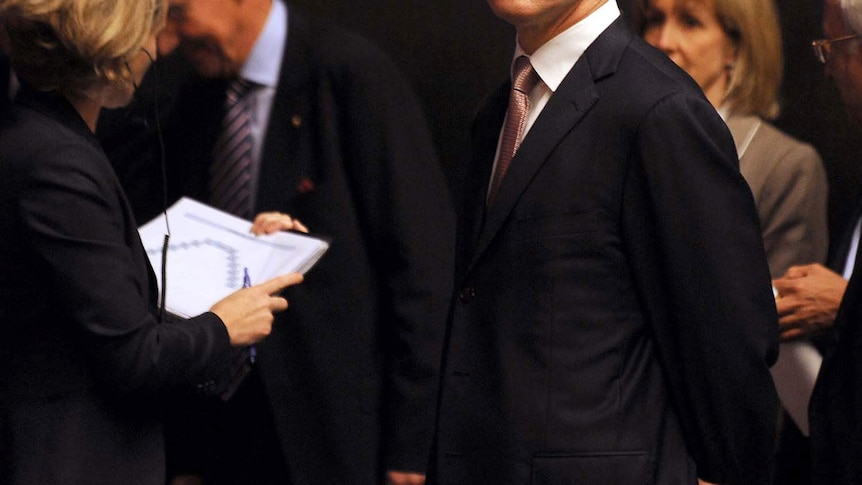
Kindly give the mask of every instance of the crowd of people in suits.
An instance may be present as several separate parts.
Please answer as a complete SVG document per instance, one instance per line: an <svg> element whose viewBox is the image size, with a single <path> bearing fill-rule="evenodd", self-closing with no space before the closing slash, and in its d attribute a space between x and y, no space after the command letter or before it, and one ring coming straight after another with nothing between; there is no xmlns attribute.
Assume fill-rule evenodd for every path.
<svg viewBox="0 0 862 485"><path fill-rule="evenodd" d="M540 483L862 484L861 275L852 276L861 230L857 220L827 269L827 178L817 149L773 127L783 64L775 0L633 0L630 18L611 0L487 0L492 12L516 28L511 76L483 102L475 117L470 154L446 181L421 106L403 75L379 48L356 34L312 18L282 0L0 0L2 63L0 141L0 410L0 484L256 484L517 484ZM136 229L185 195L249 219L253 234L307 229L331 237L330 250L306 278L292 273L235 292L201 315L184 320L160 312L156 280ZM823 0L825 37L813 45L849 111L862 124L862 0ZM783 342L812 338L825 357L809 407L810 438L782 412L770 372ZM230 399L219 399L233 363L251 343L257 347L250 372Z"/></svg>

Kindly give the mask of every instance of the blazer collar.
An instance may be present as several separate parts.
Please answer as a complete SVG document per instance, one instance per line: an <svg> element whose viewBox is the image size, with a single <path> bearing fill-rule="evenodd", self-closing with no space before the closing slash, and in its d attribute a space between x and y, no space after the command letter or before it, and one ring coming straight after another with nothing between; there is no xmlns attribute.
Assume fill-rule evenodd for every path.
<svg viewBox="0 0 862 485"><path fill-rule="evenodd" d="M101 148L95 136L78 112L70 102L58 93L38 91L23 84L16 95L15 102L55 119L74 132L95 145Z"/></svg>
<svg viewBox="0 0 862 485"><path fill-rule="evenodd" d="M724 119L733 138L737 152L738 158L742 159L746 152L751 142L763 122L759 117L748 115L731 115Z"/></svg>

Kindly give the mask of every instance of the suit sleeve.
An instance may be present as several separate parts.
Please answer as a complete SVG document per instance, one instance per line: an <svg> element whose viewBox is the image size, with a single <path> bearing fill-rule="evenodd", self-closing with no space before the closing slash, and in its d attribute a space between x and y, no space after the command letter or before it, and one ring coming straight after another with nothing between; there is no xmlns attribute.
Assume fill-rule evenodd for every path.
<svg viewBox="0 0 862 485"><path fill-rule="evenodd" d="M452 284L454 259L454 216L447 187L435 153L421 107L407 83L392 63L371 46L344 56L346 69L334 91L342 96L342 104L348 109L343 114L348 124L342 134L351 161L348 170L365 235L369 240L373 266L380 272L383 312L380 324L385 356L382 445L383 469L421 472L426 469L430 450L445 321Z"/></svg>
<svg viewBox="0 0 862 485"><path fill-rule="evenodd" d="M713 108L700 97L679 94L666 97L651 108L639 127L638 144L633 155L645 181L641 196L646 202L645 218L653 222L642 232L657 258L653 267L641 272L641 279L651 285L644 299L690 453L696 464L699 477L714 483L735 484L768 483L774 445L777 399L768 368L777 358L777 318L756 214L750 190L739 173L731 136Z"/></svg>
<svg viewBox="0 0 862 485"><path fill-rule="evenodd" d="M121 209L123 196L102 153L89 144L71 142L65 146L44 149L26 176L18 206L26 237L44 262L46 304L60 306L80 333L86 350L94 363L93 368L110 387L118 392L147 393L167 390L213 379L229 359L229 344L226 330L218 317L210 313L180 324L158 324L147 298L147 277L140 274L140 265L133 260L134 251L143 251L136 232L127 230L135 221L126 220Z"/></svg>
<svg viewBox="0 0 862 485"><path fill-rule="evenodd" d="M848 322L856 327L851 341L853 361L852 370L852 387L854 396L852 410L853 415L851 419L852 426L847 445L848 453L845 470L841 470L841 484L853 484L862 482L862 406L857 405L862 401L862 378L862 334L860 331L859 322Z"/></svg>
<svg viewBox="0 0 862 485"><path fill-rule="evenodd" d="M821 263L825 261L828 248L827 207L828 184L820 156L809 145L793 145L772 168L766 179L759 198L756 202L762 226L763 239L772 278L782 277L791 265Z"/></svg>

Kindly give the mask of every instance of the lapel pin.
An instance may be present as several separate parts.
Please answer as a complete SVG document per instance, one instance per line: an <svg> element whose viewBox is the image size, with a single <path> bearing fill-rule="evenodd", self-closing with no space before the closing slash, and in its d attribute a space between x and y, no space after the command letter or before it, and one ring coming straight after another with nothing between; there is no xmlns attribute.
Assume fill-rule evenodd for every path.
<svg viewBox="0 0 862 485"><path fill-rule="evenodd" d="M308 178L303 178L297 186L297 190L300 194L304 194L313 191L315 187L314 182Z"/></svg>

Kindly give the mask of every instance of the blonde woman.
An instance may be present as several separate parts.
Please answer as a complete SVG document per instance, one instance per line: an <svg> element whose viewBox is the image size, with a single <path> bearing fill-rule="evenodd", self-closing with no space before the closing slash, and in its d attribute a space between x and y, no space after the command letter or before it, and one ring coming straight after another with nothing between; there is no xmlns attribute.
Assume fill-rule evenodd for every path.
<svg viewBox="0 0 862 485"><path fill-rule="evenodd" d="M22 85L9 113L0 122L0 381L0 483L7 485L31 484L96 485L157 485L165 482L165 459L160 414L174 393L209 388L222 379L231 357L231 347L256 343L271 331L272 313L286 309L287 301L272 294L302 278L291 274L233 294L202 315L180 323L160 322L156 308L156 284L123 192L93 133L101 108L126 105L155 55L155 35L164 22L165 0L0 0L0 16L11 62Z"/></svg>
<svg viewBox="0 0 862 485"><path fill-rule="evenodd" d="M690 75L701 87L709 100L724 118L735 140L740 161L740 169L754 195L759 215L764 243L772 277L781 277L791 265L825 261L827 249L827 180L821 159L814 148L783 133L767 122L778 114L777 94L782 75L782 56L778 18L773 0L635 0L634 18L637 28L646 41L664 52Z"/></svg>

